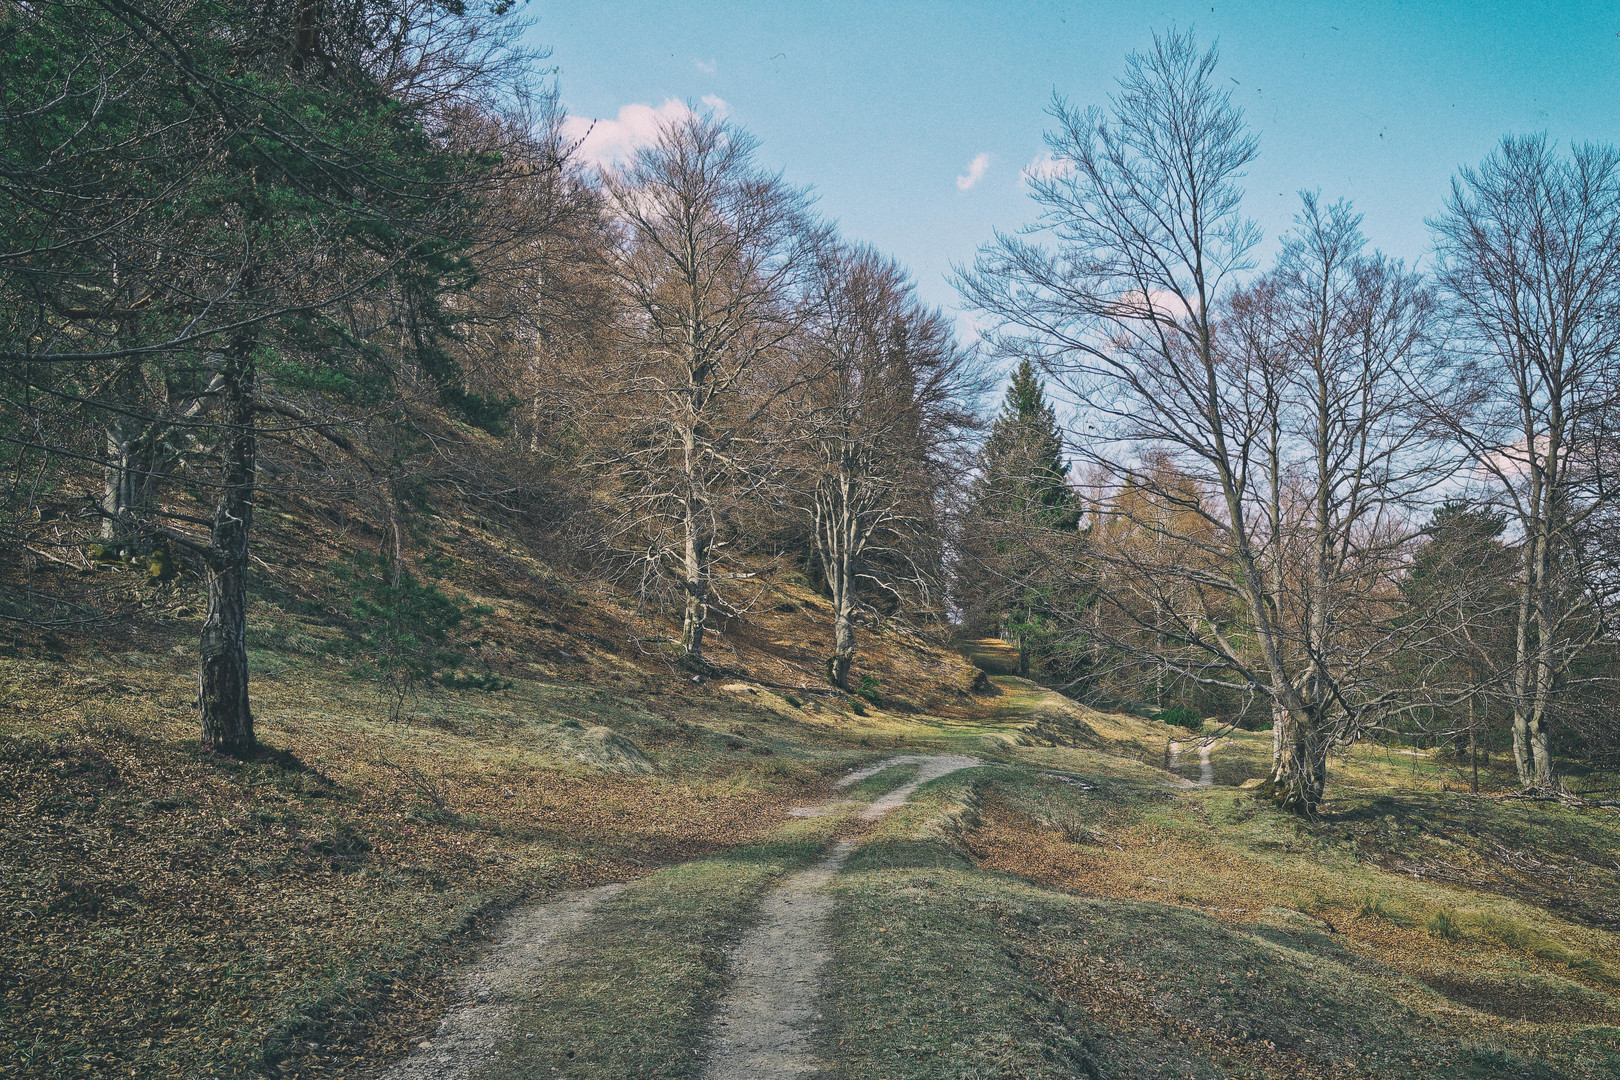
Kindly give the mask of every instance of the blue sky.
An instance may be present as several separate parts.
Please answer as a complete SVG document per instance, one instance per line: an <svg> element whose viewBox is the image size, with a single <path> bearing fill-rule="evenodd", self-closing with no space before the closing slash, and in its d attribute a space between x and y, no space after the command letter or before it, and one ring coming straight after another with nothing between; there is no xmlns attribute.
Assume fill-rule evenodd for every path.
<svg viewBox="0 0 1620 1080"><path fill-rule="evenodd" d="M890 3L559 3L529 0L530 42L551 48L565 104L573 117L599 118L596 151L628 148L668 101L712 102L760 138L762 162L817 190L820 208L850 236L893 254L911 269L926 300L954 311L959 303L946 278L951 262L967 262L996 229L1014 229L1032 216L1020 173L1043 150L1044 110L1055 91L1080 104L1104 104L1128 52L1147 46L1155 29L1189 28L1221 48L1220 74L1260 139L1260 159L1250 171L1245 208L1272 240L1288 227L1303 187L1354 201L1372 244L1411 263L1428 251L1424 218L1435 213L1459 164L1478 162L1504 133L1546 130L1554 139L1620 142L1620 2L1412 3L1384 2L1208 3L916 2Z"/></svg>

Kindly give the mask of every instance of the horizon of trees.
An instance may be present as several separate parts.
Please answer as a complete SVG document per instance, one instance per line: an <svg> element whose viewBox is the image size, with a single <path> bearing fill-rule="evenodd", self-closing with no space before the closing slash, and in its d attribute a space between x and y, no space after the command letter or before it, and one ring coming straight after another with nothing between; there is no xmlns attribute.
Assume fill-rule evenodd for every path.
<svg viewBox="0 0 1620 1080"><path fill-rule="evenodd" d="M963 297L993 323L982 342L964 345L891 257L840 237L801 189L763 165L746 130L699 110L674 117L622 167L588 169L509 4L400 0L193 2L152 10L88 1L13 5L0 14L0 64L15 75L0 106L0 466L0 537L9 561L0 619L80 627L142 609L150 590L201 589L199 696L203 746L235 755L256 752L246 650L257 507L267 503L339 506L378 524L376 548L347 562L355 612L397 628L437 611L430 645L390 630L391 669L409 681L475 685L445 641L461 610L416 577L433 546L424 506L448 496L624 585L681 623L666 655L693 673L715 672L714 628L742 611L749 555L794 558L832 599L826 677L845 692L860 664L859 623L880 617L1001 634L1018 652L1020 669L1100 700L1146 701L1273 731L1272 798L1305 814L1323 799L1330 755L1362 738L1424 735L1476 749L1505 734L1527 793L1557 795L1556 753L1620 762L1612 608L1620 585L1620 152L1510 135L1482 165L1462 168L1432 221L1438 264L1425 276L1369 248L1352 205L1308 192L1273 264L1256 266L1257 228L1241 214L1242 175L1259 148L1192 35L1170 32L1131 56L1110 109L1052 103L1051 170L1030 180L1038 221L985 247L956 277ZM980 413L995 363L1014 368L999 415ZM1048 393L1075 409L1066 426Z"/></svg>

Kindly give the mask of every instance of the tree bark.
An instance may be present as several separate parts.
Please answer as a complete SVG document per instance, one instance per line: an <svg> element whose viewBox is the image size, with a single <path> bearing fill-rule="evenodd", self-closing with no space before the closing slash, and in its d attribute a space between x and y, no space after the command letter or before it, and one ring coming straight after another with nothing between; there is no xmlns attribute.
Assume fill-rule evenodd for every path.
<svg viewBox="0 0 1620 1080"><path fill-rule="evenodd" d="M849 690L849 674L856 648L853 626L847 610L840 610L835 622L835 632L834 651L831 663L831 680L836 686L845 691Z"/></svg>
<svg viewBox="0 0 1620 1080"><path fill-rule="evenodd" d="M826 553L822 561L834 603L834 647L828 671L830 681L841 690L849 691L849 674L856 651L852 614L853 604L853 560L850 550L850 514L847 479L841 478L840 497L825 508L823 516L829 527L825 543Z"/></svg>
<svg viewBox="0 0 1620 1080"><path fill-rule="evenodd" d="M133 416L113 414L106 424L107 462L104 473L100 538L107 542L122 541L130 538L133 526L150 502L152 462L151 439L147 424ZM118 400L133 411L141 408L141 381L138 369L132 366L119 374L114 383Z"/></svg>
<svg viewBox="0 0 1620 1080"><path fill-rule="evenodd" d="M1274 708L1274 762L1270 785L1271 797L1282 808L1307 816L1315 813L1325 790L1327 753L1330 743L1318 721L1308 713L1298 714L1283 708Z"/></svg>
<svg viewBox="0 0 1620 1080"><path fill-rule="evenodd" d="M683 545L682 584L685 595L681 644L682 658L698 668L704 665L703 649L708 610L707 599L711 588L709 554L713 539L708 518L708 499L698 462L697 421L698 408L694 405L682 429L684 482L686 490L682 511Z"/></svg>
<svg viewBox="0 0 1620 1080"><path fill-rule="evenodd" d="M207 611L200 638L199 697L201 712L201 741L204 748L241 757L257 748L250 705L245 640L246 588L249 563L249 538L255 497L256 465L256 435L253 399L255 376L252 339L237 339L225 357L219 385L221 405L221 481L206 558Z"/></svg>
<svg viewBox="0 0 1620 1080"><path fill-rule="evenodd" d="M104 541L126 540L132 518L143 508L144 481L150 469L142 451L141 429L132 421L120 419L109 424L107 430L108 463L104 470L104 487L102 506L101 536Z"/></svg>

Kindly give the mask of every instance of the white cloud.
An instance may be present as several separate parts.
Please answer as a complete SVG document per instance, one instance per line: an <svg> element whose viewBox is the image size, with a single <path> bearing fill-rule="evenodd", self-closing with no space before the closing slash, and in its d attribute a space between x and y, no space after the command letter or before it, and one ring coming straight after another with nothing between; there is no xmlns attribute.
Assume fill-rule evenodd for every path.
<svg viewBox="0 0 1620 1080"><path fill-rule="evenodd" d="M624 164L641 148L655 141L662 125L689 117L692 111L685 103L669 97L658 107L637 103L622 106L615 119L593 119L571 116L564 121L563 132L570 141L582 140L578 153L582 160L604 168L613 168Z"/></svg>
<svg viewBox="0 0 1620 1080"><path fill-rule="evenodd" d="M956 178L956 185L959 190L965 191L974 187L985 174L992 162L992 155L987 152L981 152L972 159L965 172Z"/></svg>
<svg viewBox="0 0 1620 1080"><path fill-rule="evenodd" d="M694 59L693 63L696 69L705 74L714 75L717 70L717 62L712 59L707 61L700 59Z"/></svg>
<svg viewBox="0 0 1620 1080"><path fill-rule="evenodd" d="M719 119L725 119L729 114L729 104L717 95L709 94L701 97L701 102Z"/></svg>
<svg viewBox="0 0 1620 1080"><path fill-rule="evenodd" d="M1067 175L1074 169L1071 162L1054 158L1050 152L1042 152L1033 159L1021 171L1021 177L1026 183L1032 180L1047 180L1056 179Z"/></svg>

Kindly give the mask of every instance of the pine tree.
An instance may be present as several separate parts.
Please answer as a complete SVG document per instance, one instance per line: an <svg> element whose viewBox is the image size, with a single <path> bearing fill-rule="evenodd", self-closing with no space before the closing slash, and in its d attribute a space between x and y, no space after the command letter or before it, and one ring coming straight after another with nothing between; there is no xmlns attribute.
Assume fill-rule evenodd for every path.
<svg viewBox="0 0 1620 1080"><path fill-rule="evenodd" d="M1050 527L1073 529L1078 520L1077 502L1066 480L1069 466L1064 457L1054 408L1045 400L1044 389L1030 362L1024 359L1014 373L1001 410L982 449L977 494L985 506L1001 514L1032 515Z"/></svg>
<svg viewBox="0 0 1620 1080"><path fill-rule="evenodd" d="M1054 620L1064 606L1072 606L1075 581L1063 568L1071 563L1082 505L1067 481L1068 468L1055 413L1029 360L1022 361L1013 376L1002 407L981 450L961 543L958 592L970 616L994 621L1001 636L1018 650L1020 675L1028 675L1031 655L1052 638Z"/></svg>

